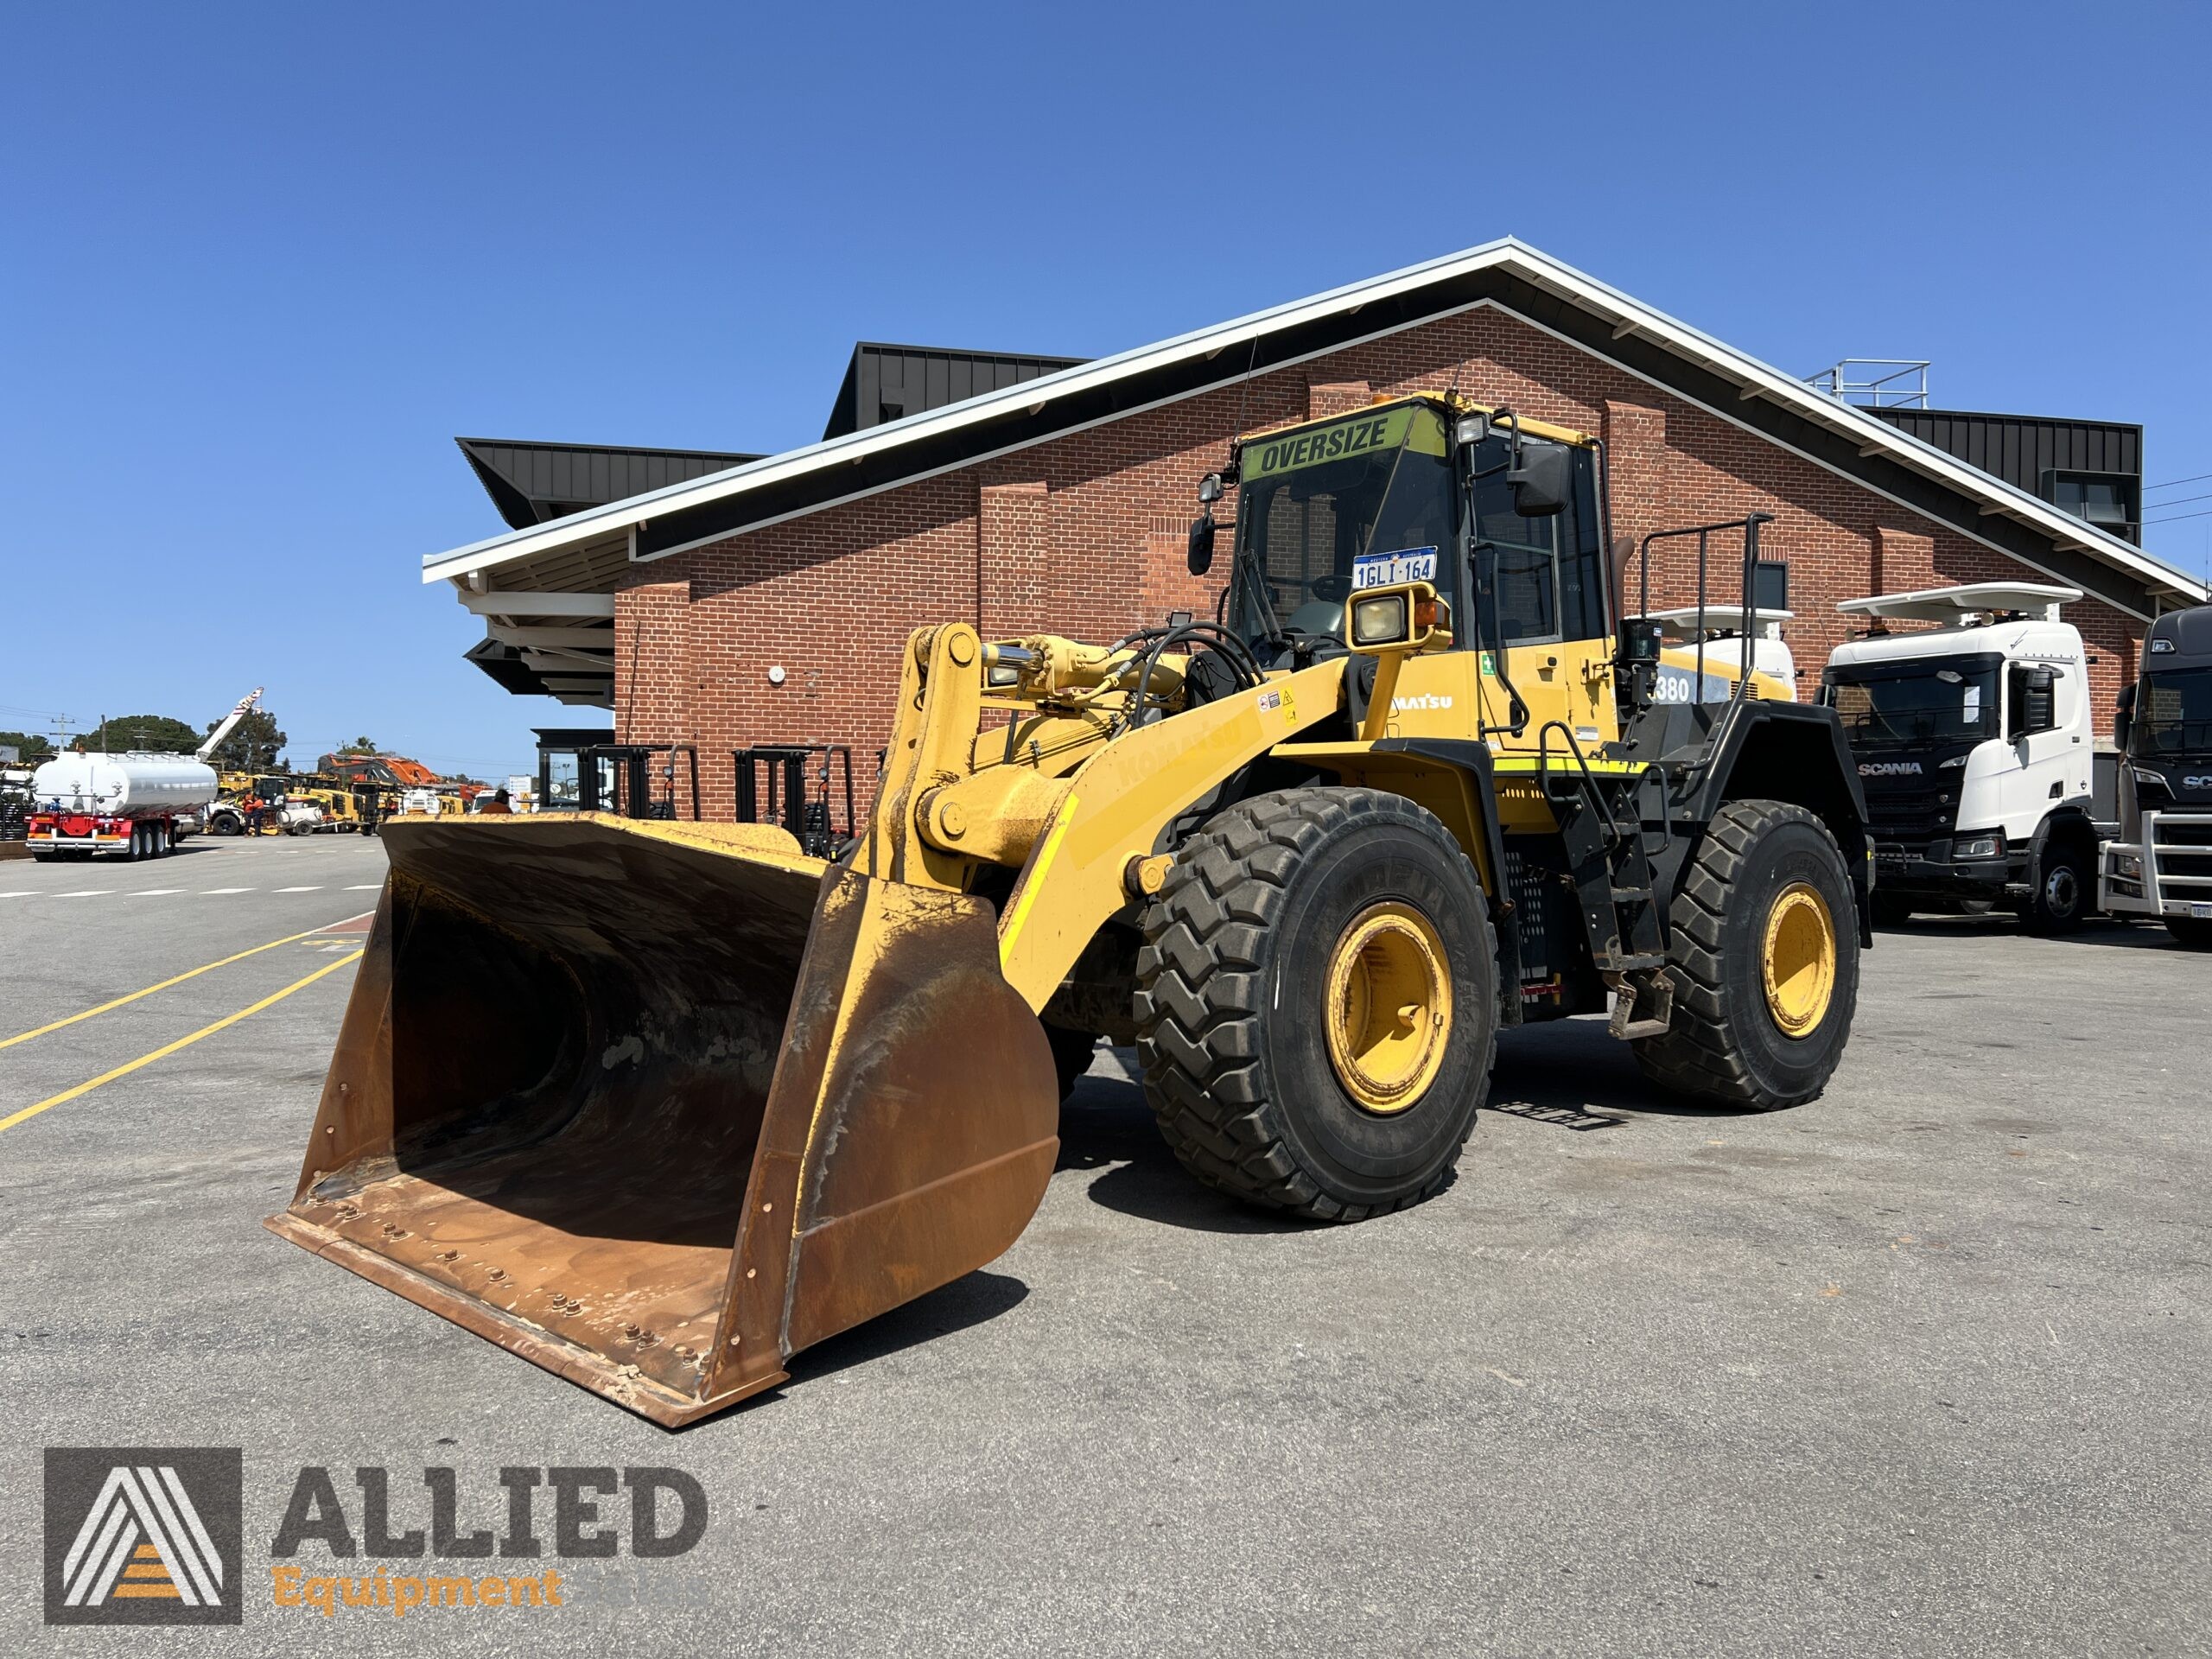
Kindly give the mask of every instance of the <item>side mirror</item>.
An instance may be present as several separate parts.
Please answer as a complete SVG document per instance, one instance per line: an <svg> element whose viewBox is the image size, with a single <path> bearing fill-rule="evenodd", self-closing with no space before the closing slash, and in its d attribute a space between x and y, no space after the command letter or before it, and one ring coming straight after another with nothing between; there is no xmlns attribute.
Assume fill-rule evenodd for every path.
<svg viewBox="0 0 2212 1659"><path fill-rule="evenodd" d="M2113 725L2113 741L2116 747L2124 753L2128 750L2135 703L2135 687L2130 684L2121 691L2116 702Z"/></svg>
<svg viewBox="0 0 2212 1659"><path fill-rule="evenodd" d="M1204 505L1210 506L1222 497L1224 486L1222 474L1217 472L1207 474L1201 481L1198 490L1198 499Z"/></svg>
<svg viewBox="0 0 2212 1659"><path fill-rule="evenodd" d="M1567 507L1570 493L1570 455L1564 447L1544 442L1524 448L1516 466L1508 470L1505 480L1512 489L1515 512L1522 518L1556 516Z"/></svg>
<svg viewBox="0 0 2212 1659"><path fill-rule="evenodd" d="M1213 559L1217 521L1208 513L1191 522L1188 533L1186 563L1192 575L1204 575L1210 570Z"/></svg>

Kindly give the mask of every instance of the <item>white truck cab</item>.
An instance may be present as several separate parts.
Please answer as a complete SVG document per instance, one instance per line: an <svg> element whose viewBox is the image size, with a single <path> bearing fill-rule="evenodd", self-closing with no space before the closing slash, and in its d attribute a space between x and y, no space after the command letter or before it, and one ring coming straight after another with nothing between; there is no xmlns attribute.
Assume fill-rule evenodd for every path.
<svg viewBox="0 0 2212 1659"><path fill-rule="evenodd" d="M2076 588L2028 583L1977 583L1844 601L1840 612L1872 620L1872 630L1835 650L1823 675L1821 702L1838 709L1861 781L1876 848L1875 916L1898 921L1917 908L1955 907L1960 901L2010 902L2032 930L2056 932L2076 927L2094 906L2100 843L2112 830L2113 807L2096 810L2098 766L2086 646L2076 628L2059 620L2060 607L2083 596ZM1934 628L1891 634L1881 625L1891 620L1938 623Z"/></svg>
<svg viewBox="0 0 2212 1659"><path fill-rule="evenodd" d="M2100 874L2100 900L2111 912L2158 917L2177 941L2194 949L2212 950L2212 606L2202 606L2156 618L2146 636L2139 679L2123 694L2115 738L2125 753L2119 784L2119 837L2105 847Z"/></svg>

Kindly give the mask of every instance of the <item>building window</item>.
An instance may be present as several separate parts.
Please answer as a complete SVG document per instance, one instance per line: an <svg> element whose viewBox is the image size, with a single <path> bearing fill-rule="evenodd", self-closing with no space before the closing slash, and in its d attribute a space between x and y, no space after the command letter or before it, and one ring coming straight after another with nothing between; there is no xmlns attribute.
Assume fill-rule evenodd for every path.
<svg viewBox="0 0 2212 1659"><path fill-rule="evenodd" d="M2050 471L2044 473L2044 497L2063 511L2083 518L2094 526L2130 541L2138 540L2139 480L2136 475L2103 473Z"/></svg>
<svg viewBox="0 0 2212 1659"><path fill-rule="evenodd" d="M1785 610L1789 608L1788 599L1789 563L1778 560L1760 560L1756 563L1754 571L1754 606L1760 610Z"/></svg>

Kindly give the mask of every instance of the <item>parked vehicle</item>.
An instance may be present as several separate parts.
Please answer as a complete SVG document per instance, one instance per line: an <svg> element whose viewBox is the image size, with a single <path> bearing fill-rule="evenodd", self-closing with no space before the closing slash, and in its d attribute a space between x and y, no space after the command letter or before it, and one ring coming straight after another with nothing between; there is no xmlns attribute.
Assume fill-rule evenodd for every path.
<svg viewBox="0 0 2212 1659"><path fill-rule="evenodd" d="M2058 933L2078 926L2094 907L2099 846L2115 829L2111 784L2114 757L2104 760L2105 791L2100 795L2087 652L2078 630L2058 619L2061 606L2082 598L2079 589L2038 584L1975 583L1845 601L1840 611L1876 620L1877 631L1838 647L1824 672L1820 700L1840 713L1863 788L1876 845L1875 918L1894 924L1918 911L2009 903L2032 931ZM1889 619L1940 622L1936 629L1891 635L1878 626Z"/></svg>
<svg viewBox="0 0 2212 1659"><path fill-rule="evenodd" d="M2100 902L2113 913L2157 916L2177 941L2197 950L2212 950L2212 605L2156 618L2146 639L2140 677L2124 695L2115 736L2125 759L2118 779L2119 827L2117 837L2104 848L2100 875Z"/></svg>
<svg viewBox="0 0 2212 1659"><path fill-rule="evenodd" d="M108 854L132 859L168 854L203 821L202 815L219 792L217 775L207 760L262 695L257 687L235 705L192 756L145 752L95 753L76 751L54 757L37 767L31 782L32 806L25 833L35 858L44 861Z"/></svg>

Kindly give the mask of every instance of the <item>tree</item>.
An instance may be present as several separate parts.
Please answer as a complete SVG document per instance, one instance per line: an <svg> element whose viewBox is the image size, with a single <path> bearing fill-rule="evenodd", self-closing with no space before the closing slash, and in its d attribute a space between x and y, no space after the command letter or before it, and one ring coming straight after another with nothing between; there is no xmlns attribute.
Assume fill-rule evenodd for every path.
<svg viewBox="0 0 2212 1659"><path fill-rule="evenodd" d="M209 763L221 770L241 772L264 772L277 767L279 756L288 740L286 734L277 728L272 715L262 708L248 711L209 758ZM210 721L207 729L211 734L220 721Z"/></svg>
<svg viewBox="0 0 2212 1659"><path fill-rule="evenodd" d="M20 764L28 766L51 757L54 752L52 743L44 735L13 731L0 731L0 747L15 747L20 757Z"/></svg>
<svg viewBox="0 0 2212 1659"><path fill-rule="evenodd" d="M88 749L114 753L137 751L189 754L196 751L204 735L187 721L149 714L107 719L85 735Z"/></svg>
<svg viewBox="0 0 2212 1659"><path fill-rule="evenodd" d="M342 756L353 756L373 757L382 753L372 738L362 736L342 747L336 753Z"/></svg>

